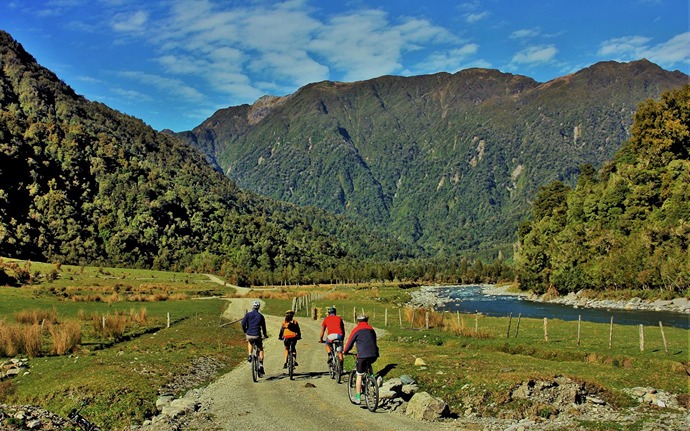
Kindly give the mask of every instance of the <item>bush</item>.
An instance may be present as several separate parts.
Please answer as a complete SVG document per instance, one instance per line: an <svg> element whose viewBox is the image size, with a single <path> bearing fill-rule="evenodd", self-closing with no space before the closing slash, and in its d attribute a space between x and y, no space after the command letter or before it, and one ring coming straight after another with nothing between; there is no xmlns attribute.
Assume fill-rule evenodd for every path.
<svg viewBox="0 0 690 431"><path fill-rule="evenodd" d="M74 352L81 342L81 325L75 321L68 321L61 324L48 326L48 330L52 338L53 344L53 349L52 353L59 355Z"/></svg>

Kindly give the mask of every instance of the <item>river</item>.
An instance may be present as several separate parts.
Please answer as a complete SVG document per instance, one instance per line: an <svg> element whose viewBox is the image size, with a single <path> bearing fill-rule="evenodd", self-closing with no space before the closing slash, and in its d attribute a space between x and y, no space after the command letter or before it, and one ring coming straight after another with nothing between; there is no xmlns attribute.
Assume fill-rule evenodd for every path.
<svg viewBox="0 0 690 431"><path fill-rule="evenodd" d="M690 316L683 313L662 311L640 310L584 308L575 308L567 305L530 301L521 296L509 295L483 295L480 286L450 286L437 289L436 293L439 297L451 299L440 310L465 313L473 313L477 312L491 316L508 316L511 312L515 317L520 313L522 317L560 319L568 321L577 320L579 315L585 321L609 323L612 316L615 324L632 325L642 324L646 326L658 325L661 320L663 325L690 329Z"/></svg>

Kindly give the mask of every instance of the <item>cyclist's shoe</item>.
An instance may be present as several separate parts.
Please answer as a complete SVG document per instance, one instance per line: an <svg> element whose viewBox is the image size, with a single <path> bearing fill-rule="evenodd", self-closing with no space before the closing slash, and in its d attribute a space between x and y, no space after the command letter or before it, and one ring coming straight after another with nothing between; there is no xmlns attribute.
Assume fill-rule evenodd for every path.
<svg viewBox="0 0 690 431"><path fill-rule="evenodd" d="M248 355L247 360L247 362L251 362L251 358L252 359L251 355Z"/></svg>
<svg viewBox="0 0 690 431"><path fill-rule="evenodd" d="M359 405L361 404L361 394L356 394L355 397L354 404Z"/></svg>
<svg viewBox="0 0 690 431"><path fill-rule="evenodd" d="M259 374L261 374L263 376L265 373L263 365L261 365L259 369Z"/></svg>
<svg viewBox="0 0 690 431"><path fill-rule="evenodd" d="M283 368L284 369L288 368L287 367L287 363L288 362L284 363Z"/></svg>
<svg viewBox="0 0 690 431"><path fill-rule="evenodd" d="M295 362L294 360L294 365L295 367L299 365L296 360Z"/></svg>
<svg viewBox="0 0 690 431"><path fill-rule="evenodd" d="M330 364L331 363L331 359L329 356L327 359L327 364Z"/></svg>

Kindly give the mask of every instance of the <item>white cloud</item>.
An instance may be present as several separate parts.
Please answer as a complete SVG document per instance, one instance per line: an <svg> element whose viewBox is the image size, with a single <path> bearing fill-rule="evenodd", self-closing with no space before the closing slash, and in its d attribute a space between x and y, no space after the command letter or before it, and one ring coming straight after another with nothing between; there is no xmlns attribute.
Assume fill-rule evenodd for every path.
<svg viewBox="0 0 690 431"><path fill-rule="evenodd" d="M535 37L539 35L540 33L540 29L538 28L531 28L527 29L522 29L514 31L509 37L509 38L514 39L526 39Z"/></svg>
<svg viewBox="0 0 690 431"><path fill-rule="evenodd" d="M515 54L510 62L513 64L542 64L547 63L553 60L558 52L558 49L551 45L543 45L541 46L531 46Z"/></svg>
<svg viewBox="0 0 690 431"><path fill-rule="evenodd" d="M651 43L653 39L642 36L630 36L611 39L602 43L598 52L599 56L616 59L622 61L639 60L637 59L646 58L665 67L671 67L681 64L690 64L690 31L676 35L667 41L655 45Z"/></svg>
<svg viewBox="0 0 690 431"><path fill-rule="evenodd" d="M469 23L474 23L478 22L487 18L491 15L491 13L487 11L483 11L485 12L472 13L465 16L466 22Z"/></svg>
<svg viewBox="0 0 690 431"><path fill-rule="evenodd" d="M434 73L442 71L449 71L453 72L470 67L475 67L486 68L490 67L490 63L482 59L469 61L468 58L478 52L479 45L473 43L469 43L458 48L446 51L436 52L431 55L422 63L417 65L414 71L411 71L411 74L423 74Z"/></svg>
<svg viewBox="0 0 690 431"><path fill-rule="evenodd" d="M194 102L198 102L203 100L204 96L194 88L187 85L182 81L162 76L135 71L124 71L117 74L120 76L135 80L143 84L163 90L173 97L179 97L187 101Z"/></svg>
<svg viewBox="0 0 690 431"><path fill-rule="evenodd" d="M141 10L133 12L123 13L116 14L111 21L111 25L113 29L119 32L139 32L143 30L148 20L148 13L144 11Z"/></svg>

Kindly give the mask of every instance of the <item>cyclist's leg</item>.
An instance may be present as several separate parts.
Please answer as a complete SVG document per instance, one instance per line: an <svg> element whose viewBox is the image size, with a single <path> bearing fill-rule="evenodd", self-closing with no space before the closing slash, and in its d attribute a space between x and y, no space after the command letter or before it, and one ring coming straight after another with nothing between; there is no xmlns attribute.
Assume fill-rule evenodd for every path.
<svg viewBox="0 0 690 431"><path fill-rule="evenodd" d="M363 358L358 357L356 363L356 393L357 395L361 394L362 384L362 378L366 371L366 364Z"/></svg>
<svg viewBox="0 0 690 431"><path fill-rule="evenodd" d="M286 338L285 337L283 341L284 343L284 364L283 368L286 368L287 366L288 359L289 347L290 339Z"/></svg>

